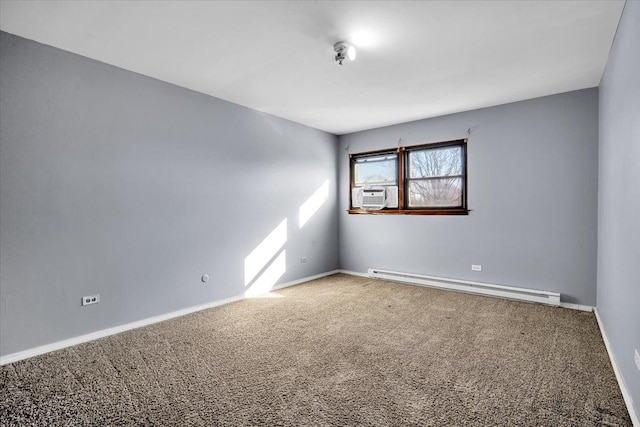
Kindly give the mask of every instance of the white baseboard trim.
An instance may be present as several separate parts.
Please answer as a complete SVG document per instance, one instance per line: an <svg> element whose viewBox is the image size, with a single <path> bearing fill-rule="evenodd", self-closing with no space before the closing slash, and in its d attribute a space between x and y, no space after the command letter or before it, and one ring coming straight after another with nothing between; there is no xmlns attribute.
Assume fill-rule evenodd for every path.
<svg viewBox="0 0 640 427"><path fill-rule="evenodd" d="M589 312L593 312L594 311L594 307L592 306L577 304L564 302L560 302L560 307L570 309Z"/></svg>
<svg viewBox="0 0 640 427"><path fill-rule="evenodd" d="M160 322L210 308L216 307L240 300L245 297L241 295L220 300L175 311L147 318L137 321L101 330L87 334L56 342L0 357L0 366L68 347L105 337L130 330Z"/></svg>
<svg viewBox="0 0 640 427"><path fill-rule="evenodd" d="M10 354L0 357L0 366L68 347L91 341L119 333L175 318L203 310L224 305L247 298L245 295L240 295L167 313L118 326L101 330L83 335L33 348ZM319 274L288 282L274 286L273 290L281 289L334 274L338 273L338 269L328 272Z"/></svg>
<svg viewBox="0 0 640 427"><path fill-rule="evenodd" d="M339 273L341 271L336 269L328 272L322 273L296 280L277 285L275 285L271 290L277 290L297 285L303 283L329 276L335 274Z"/></svg>
<svg viewBox="0 0 640 427"><path fill-rule="evenodd" d="M634 427L640 427L640 420L638 415L635 410L631 396L625 384L613 353L600 316L597 308L594 308L595 317L599 326L602 337L619 386L631 420Z"/></svg>
<svg viewBox="0 0 640 427"><path fill-rule="evenodd" d="M340 273L349 275L361 277L370 278L368 274L369 273L363 273L347 270L342 269L338 269L337 271L336 269L336 273Z"/></svg>

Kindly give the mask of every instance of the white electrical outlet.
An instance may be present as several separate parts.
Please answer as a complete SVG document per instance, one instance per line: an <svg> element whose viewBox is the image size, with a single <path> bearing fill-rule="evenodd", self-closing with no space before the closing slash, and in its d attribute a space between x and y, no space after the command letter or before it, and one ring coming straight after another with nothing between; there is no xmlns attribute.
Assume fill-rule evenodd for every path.
<svg viewBox="0 0 640 427"><path fill-rule="evenodd" d="M473 271L482 271L482 265L471 265L472 272Z"/></svg>
<svg viewBox="0 0 640 427"><path fill-rule="evenodd" d="M97 294L96 295L86 296L82 297L82 306L90 305L92 304L96 304L100 302L100 296L101 295Z"/></svg>
<svg viewBox="0 0 640 427"><path fill-rule="evenodd" d="M307 261L307 257L301 257L300 260L301 263L306 263Z"/></svg>
<svg viewBox="0 0 640 427"><path fill-rule="evenodd" d="M634 360L637 367L640 372L640 354L638 350L639 349L635 349L634 356Z"/></svg>

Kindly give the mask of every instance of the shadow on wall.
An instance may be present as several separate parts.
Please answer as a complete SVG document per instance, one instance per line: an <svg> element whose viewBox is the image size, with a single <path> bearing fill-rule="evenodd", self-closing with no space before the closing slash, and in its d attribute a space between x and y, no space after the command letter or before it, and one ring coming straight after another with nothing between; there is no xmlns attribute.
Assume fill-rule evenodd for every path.
<svg viewBox="0 0 640 427"><path fill-rule="evenodd" d="M287 239L288 219L284 218L262 241L244 260L244 283L246 290L245 297L253 297L267 293L272 290L274 286L286 271L286 251L285 246ZM327 200L329 195L329 180L327 180L299 207L299 219L298 228L301 229L313 216Z"/></svg>

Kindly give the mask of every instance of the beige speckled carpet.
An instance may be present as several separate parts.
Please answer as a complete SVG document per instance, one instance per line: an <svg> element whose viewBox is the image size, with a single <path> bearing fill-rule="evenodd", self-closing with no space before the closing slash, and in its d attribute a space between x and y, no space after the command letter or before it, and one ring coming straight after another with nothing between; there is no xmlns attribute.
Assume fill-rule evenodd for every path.
<svg viewBox="0 0 640 427"><path fill-rule="evenodd" d="M589 313L340 275L333 276L275 292L276 297L245 300L0 367L0 425L76 425L237 426L241 425L286 426L627 426L631 425L594 316Z"/></svg>

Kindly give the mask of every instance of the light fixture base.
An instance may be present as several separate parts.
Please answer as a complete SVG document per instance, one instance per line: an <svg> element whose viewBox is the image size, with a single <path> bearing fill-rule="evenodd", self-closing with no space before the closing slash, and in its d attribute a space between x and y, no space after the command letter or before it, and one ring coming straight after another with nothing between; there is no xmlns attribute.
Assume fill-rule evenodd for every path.
<svg viewBox="0 0 640 427"><path fill-rule="evenodd" d="M343 61L348 58L353 61L355 59L356 53L355 48L351 45L344 41L339 41L333 45L335 53L335 61L341 66L343 65Z"/></svg>

